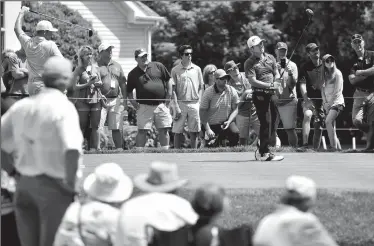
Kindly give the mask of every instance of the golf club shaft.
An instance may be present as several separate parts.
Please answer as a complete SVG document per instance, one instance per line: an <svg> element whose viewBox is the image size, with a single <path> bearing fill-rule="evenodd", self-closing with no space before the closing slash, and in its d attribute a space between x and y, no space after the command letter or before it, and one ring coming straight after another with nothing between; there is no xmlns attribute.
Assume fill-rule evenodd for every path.
<svg viewBox="0 0 374 246"><path fill-rule="evenodd" d="M289 58L287 63L286 66L287 67L293 56L300 41L303 36L303 35L307 28L310 22L312 17L310 17L307 24L303 30L302 33L299 38L291 54L290 58ZM284 74L285 70L284 70L281 75L280 78L281 80Z"/></svg>
<svg viewBox="0 0 374 246"><path fill-rule="evenodd" d="M31 10L28 11L39 15L44 16L48 18L54 19L56 20L64 23L67 24L74 26L76 26L87 30L90 31L90 29L76 24L74 24L70 22L59 19L48 15L44 14Z"/></svg>

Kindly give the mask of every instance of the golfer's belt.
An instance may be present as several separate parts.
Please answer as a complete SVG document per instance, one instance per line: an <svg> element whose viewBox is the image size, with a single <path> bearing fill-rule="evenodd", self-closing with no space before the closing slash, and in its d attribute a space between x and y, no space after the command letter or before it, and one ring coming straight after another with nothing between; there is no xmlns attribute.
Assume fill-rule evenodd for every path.
<svg viewBox="0 0 374 246"><path fill-rule="evenodd" d="M275 90L273 89L255 88L254 87L252 88L254 92L260 92L273 95L274 93L275 95Z"/></svg>

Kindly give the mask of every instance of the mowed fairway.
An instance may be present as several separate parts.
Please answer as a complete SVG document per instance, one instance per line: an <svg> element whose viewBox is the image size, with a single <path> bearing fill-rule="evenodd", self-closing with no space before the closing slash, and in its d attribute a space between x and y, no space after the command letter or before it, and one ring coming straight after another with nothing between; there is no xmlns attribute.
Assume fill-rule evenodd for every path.
<svg viewBox="0 0 374 246"><path fill-rule="evenodd" d="M86 167L83 174L87 175L90 172L98 165L105 162L115 162L119 164L129 176L133 176L139 173L148 172L148 166L153 161L165 161L177 163L180 171L180 176L188 178L191 181L189 187L194 187L202 183L209 182L217 182L227 188L272 188L283 187L285 179L290 175L295 174L308 176L315 180L319 188L352 190L374 191L374 154L370 153L365 154L359 153L279 153L285 156L284 160L280 162L265 162L255 161L253 152L243 152L235 153L226 152L224 153L152 153L120 154L89 154L84 156L84 163Z"/></svg>

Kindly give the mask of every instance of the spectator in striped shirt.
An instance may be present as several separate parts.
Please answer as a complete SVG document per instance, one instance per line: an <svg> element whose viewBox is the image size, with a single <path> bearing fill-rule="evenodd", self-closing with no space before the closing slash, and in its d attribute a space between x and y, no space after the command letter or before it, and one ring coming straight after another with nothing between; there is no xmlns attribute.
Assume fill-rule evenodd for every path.
<svg viewBox="0 0 374 246"><path fill-rule="evenodd" d="M219 144L225 139L229 139L229 146L237 146L239 139L239 130L237 127L235 122L229 122L228 120L236 108L239 102L239 97L237 91L232 86L226 85L230 77L223 69L218 69L215 73L215 84L206 89L203 95L200 106L200 115L201 121L209 138L211 139L215 139L215 145Z"/></svg>
<svg viewBox="0 0 374 246"><path fill-rule="evenodd" d="M30 95L34 95L38 93L44 86L42 79L43 68L44 64L50 57L54 56L58 56L62 57L62 55L54 41L51 41L52 33L58 31L52 25L50 21L43 20L39 22L36 27L36 36L32 38L27 35L22 29L21 25L21 21L23 18L25 13L29 11L28 7L23 6L16 20L14 30L17 37L20 42L22 47L25 51L29 70L28 85L28 90Z"/></svg>

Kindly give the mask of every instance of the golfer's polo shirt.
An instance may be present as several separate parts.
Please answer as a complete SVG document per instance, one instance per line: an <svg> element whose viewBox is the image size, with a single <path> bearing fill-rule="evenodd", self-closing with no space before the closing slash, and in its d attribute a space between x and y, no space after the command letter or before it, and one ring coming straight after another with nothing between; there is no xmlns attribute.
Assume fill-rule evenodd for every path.
<svg viewBox="0 0 374 246"><path fill-rule="evenodd" d="M132 70L130 72L128 76L128 82L127 87L128 93L132 93L135 88L136 90L136 99L165 99L166 97L167 84L171 77L169 73L164 65L158 62L149 62L144 72L138 65ZM143 100L137 101L141 104L154 105L158 105L163 101Z"/></svg>
<svg viewBox="0 0 374 246"><path fill-rule="evenodd" d="M171 73L176 89L177 100L188 101L199 101L199 92L203 87L203 78L201 68L196 65L191 63L189 67L185 67L180 63L172 69Z"/></svg>
<svg viewBox="0 0 374 246"><path fill-rule="evenodd" d="M277 67L275 58L272 55L265 53L263 59L261 59L252 55L252 56L245 61L244 66L245 74L247 78L251 77L255 77L257 81L258 80L265 83L273 83L275 76Z"/></svg>
<svg viewBox="0 0 374 246"><path fill-rule="evenodd" d="M46 88L36 96L24 99L17 102L1 117L1 149L8 153L16 153L15 164L17 171L23 175L34 176L44 174L51 177L61 179L65 178L65 152L70 149L82 151L83 136L80 127L78 114L74 106L63 93L58 90L50 88Z"/></svg>
<svg viewBox="0 0 374 246"><path fill-rule="evenodd" d="M208 121L209 125L215 125L220 124L226 121L229 117L232 111L236 109L237 105L239 102L239 97L237 91L231 86L227 85L223 92L219 92L215 84L205 90L200 105L200 109L204 110L208 110Z"/></svg>
<svg viewBox="0 0 374 246"><path fill-rule="evenodd" d="M26 54L29 73L28 81L30 82L41 81L42 74L44 70L44 64L50 57L54 56L58 56L63 57L57 46L53 41L47 40L43 37L36 36L32 38L28 36L24 33L20 33L19 40Z"/></svg>
<svg viewBox="0 0 374 246"><path fill-rule="evenodd" d="M374 51L365 50L363 60L359 60L356 54L355 58L355 62L352 66L351 75L355 72L353 68L354 67L359 70L365 70L370 68L374 66ZM374 91L374 75L368 77L362 81L357 84L360 86L356 86L357 88L365 90Z"/></svg>
<svg viewBox="0 0 374 246"><path fill-rule="evenodd" d="M104 62L98 61L99 70L101 79L103 83L103 85L101 89L102 94L108 98L114 98L118 97L120 91L119 87L120 83L126 83L126 78L124 74L123 70L120 64L115 61L112 60L107 64L102 63Z"/></svg>

